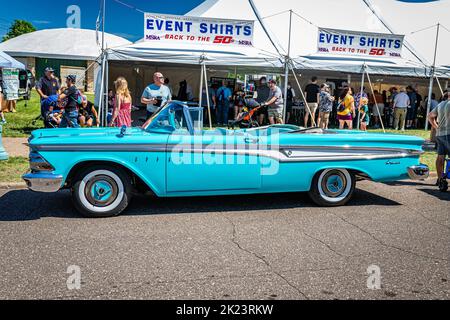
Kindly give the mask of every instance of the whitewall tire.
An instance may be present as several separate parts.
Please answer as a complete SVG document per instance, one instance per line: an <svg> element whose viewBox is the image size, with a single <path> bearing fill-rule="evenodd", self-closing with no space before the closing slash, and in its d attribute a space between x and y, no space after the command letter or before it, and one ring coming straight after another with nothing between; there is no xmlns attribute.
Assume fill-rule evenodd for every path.
<svg viewBox="0 0 450 320"><path fill-rule="evenodd" d="M72 199L77 210L83 215L89 217L107 217L119 215L128 205L131 195L131 178L122 169L111 166L106 166L97 165L82 170L77 176L72 187Z"/></svg>
<svg viewBox="0 0 450 320"><path fill-rule="evenodd" d="M320 206L338 206L343 205L349 201L353 194L355 188L356 180L355 175L345 169L327 169L319 172L314 176L309 193L310 198L317 204Z"/></svg>

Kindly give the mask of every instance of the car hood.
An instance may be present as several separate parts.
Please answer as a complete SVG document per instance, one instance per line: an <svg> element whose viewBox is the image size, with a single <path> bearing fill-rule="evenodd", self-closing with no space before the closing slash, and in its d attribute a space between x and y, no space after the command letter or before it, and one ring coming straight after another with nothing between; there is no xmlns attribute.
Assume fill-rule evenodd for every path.
<svg viewBox="0 0 450 320"><path fill-rule="evenodd" d="M103 142L116 142L121 130L121 128L55 128L53 129L39 129L32 132L28 140L30 146L43 143L50 144L73 143L77 143L84 144L82 143ZM137 137L146 134L145 131L140 128L126 128L125 136Z"/></svg>

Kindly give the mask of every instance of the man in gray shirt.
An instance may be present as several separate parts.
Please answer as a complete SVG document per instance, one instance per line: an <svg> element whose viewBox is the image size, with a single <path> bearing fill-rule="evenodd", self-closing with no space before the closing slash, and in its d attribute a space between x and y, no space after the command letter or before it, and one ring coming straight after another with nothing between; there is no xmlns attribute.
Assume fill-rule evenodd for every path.
<svg viewBox="0 0 450 320"><path fill-rule="evenodd" d="M438 155L436 161L436 165L438 180L438 185L443 176L445 160L445 156L450 156L450 96L447 92L447 97L440 104L430 112L429 116L429 120L432 126L432 127L436 129L437 151Z"/></svg>
<svg viewBox="0 0 450 320"><path fill-rule="evenodd" d="M268 100L266 101L265 105L268 105L268 116L270 124L280 123L281 125L283 122L283 103L284 103L281 89L276 85L276 81L272 79L269 82L270 91Z"/></svg>

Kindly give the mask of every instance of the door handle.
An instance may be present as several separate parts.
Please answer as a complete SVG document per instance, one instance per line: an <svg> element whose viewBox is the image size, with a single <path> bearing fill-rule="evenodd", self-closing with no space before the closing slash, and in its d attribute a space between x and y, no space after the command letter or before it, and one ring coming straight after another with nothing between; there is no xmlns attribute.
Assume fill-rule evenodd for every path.
<svg viewBox="0 0 450 320"><path fill-rule="evenodd" d="M246 138L245 137L244 142L248 144L253 143L258 143L259 139L255 138Z"/></svg>

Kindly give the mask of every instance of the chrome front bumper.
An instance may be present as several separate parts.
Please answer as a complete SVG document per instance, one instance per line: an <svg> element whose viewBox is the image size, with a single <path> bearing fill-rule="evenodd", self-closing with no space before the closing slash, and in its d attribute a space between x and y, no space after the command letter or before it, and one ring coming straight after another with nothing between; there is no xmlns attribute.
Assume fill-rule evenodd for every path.
<svg viewBox="0 0 450 320"><path fill-rule="evenodd" d="M54 192L58 191L61 187L63 180L62 175L58 175L47 172L38 172L34 173L29 173L22 176L22 179L26 182L28 189L39 192Z"/></svg>
<svg viewBox="0 0 450 320"><path fill-rule="evenodd" d="M428 178L429 174L429 169L427 165L421 164L419 165L417 165L408 167L408 174L411 180L423 180Z"/></svg>

